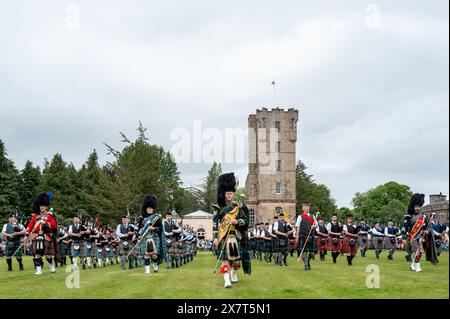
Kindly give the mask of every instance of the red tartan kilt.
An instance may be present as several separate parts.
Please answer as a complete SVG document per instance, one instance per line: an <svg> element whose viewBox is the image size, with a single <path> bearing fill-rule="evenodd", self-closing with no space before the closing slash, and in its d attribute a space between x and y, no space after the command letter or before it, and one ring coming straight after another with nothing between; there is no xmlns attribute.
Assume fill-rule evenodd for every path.
<svg viewBox="0 0 450 319"><path fill-rule="evenodd" d="M347 253L357 253L358 249L358 239L356 238L352 238L355 240L355 244L352 248L350 245L350 241L351 237L347 236L344 236L343 244L342 248L342 252Z"/></svg>
<svg viewBox="0 0 450 319"><path fill-rule="evenodd" d="M290 249L295 250L297 250L298 241L294 238L289 238L289 245Z"/></svg>
<svg viewBox="0 0 450 319"><path fill-rule="evenodd" d="M328 250L328 246L329 242L327 238L328 237L318 236L317 240L317 244L318 250ZM325 243L326 244L322 244L322 240L323 238L327 239Z"/></svg>
<svg viewBox="0 0 450 319"><path fill-rule="evenodd" d="M43 256L55 256L55 248L52 241L49 241L45 240L44 243L44 250L45 252ZM36 254L36 245L37 241L35 239L32 243L32 246L33 254Z"/></svg>
<svg viewBox="0 0 450 319"><path fill-rule="evenodd" d="M341 238L335 237L330 236L328 239L328 250L330 251L337 252L341 252L342 248L342 243L340 239ZM333 240L334 238L338 238L338 244L336 245L334 245Z"/></svg>

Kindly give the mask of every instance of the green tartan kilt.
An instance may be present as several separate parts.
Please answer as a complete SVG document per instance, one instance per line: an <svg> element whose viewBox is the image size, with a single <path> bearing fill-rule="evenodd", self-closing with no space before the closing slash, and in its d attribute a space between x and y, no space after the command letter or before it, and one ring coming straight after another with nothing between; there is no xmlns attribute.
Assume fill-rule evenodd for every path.
<svg viewBox="0 0 450 319"><path fill-rule="evenodd" d="M218 250L219 256L218 254L217 259L222 260L228 260L228 253L226 247L224 247L224 244L225 240L222 240L220 244L219 242ZM242 258L243 254L243 248L241 243L238 239L237 242L240 258L236 260L240 260Z"/></svg>
<svg viewBox="0 0 450 319"><path fill-rule="evenodd" d="M86 242L85 255L83 256L88 257L96 257L97 253L96 251L96 247L95 243ZM89 244L90 248L88 246Z"/></svg>
<svg viewBox="0 0 450 319"><path fill-rule="evenodd" d="M308 236L307 234L300 234L297 249L298 252L301 252L303 248L304 245L305 247L303 252L316 252L318 251L317 244L317 237L313 234L310 235L308 241L306 241L306 240ZM305 244L306 242L306 246Z"/></svg>
<svg viewBox="0 0 450 319"><path fill-rule="evenodd" d="M105 248L107 247L105 246L97 246L95 251L96 253L97 260L98 259L105 259L109 256L108 255Z"/></svg>
<svg viewBox="0 0 450 319"><path fill-rule="evenodd" d="M85 257L86 255L86 243L85 241L81 241L77 243L76 242L72 242L71 249L71 256L74 257ZM75 245L79 245L79 249L77 250L74 249Z"/></svg>
<svg viewBox="0 0 450 319"><path fill-rule="evenodd" d="M11 257L16 253L15 257L21 257L23 252L23 248L22 246L20 250L19 248L21 245L21 241L20 240L16 241L6 241L6 245L5 256L7 257ZM17 254L16 252L17 250Z"/></svg>
<svg viewBox="0 0 450 319"><path fill-rule="evenodd" d="M290 251L289 242L288 238L283 237L279 237L281 238L278 238L278 251L276 252L283 253Z"/></svg>
<svg viewBox="0 0 450 319"><path fill-rule="evenodd" d="M152 237L154 241L155 245L155 249L158 254L160 250L161 241L159 236L154 236L156 237ZM141 244L140 251L141 255L145 255L147 247L147 240L143 240ZM146 237L149 238L151 237Z"/></svg>
<svg viewBox="0 0 450 319"><path fill-rule="evenodd" d="M112 244L109 244L105 246L106 256L107 257L111 258L115 257L115 253L114 248Z"/></svg>
<svg viewBox="0 0 450 319"><path fill-rule="evenodd" d="M271 243L272 241L272 252L276 253L279 252L279 238L272 238Z"/></svg>
<svg viewBox="0 0 450 319"><path fill-rule="evenodd" d="M272 240L264 240L264 243L262 251L267 253L271 253L273 248Z"/></svg>
<svg viewBox="0 0 450 319"><path fill-rule="evenodd" d="M61 241L58 245L59 253L60 256L69 256L70 254L70 249L71 247L69 245L65 244Z"/></svg>
<svg viewBox="0 0 450 319"><path fill-rule="evenodd" d="M259 251L263 251L264 244L264 240L260 239L256 239L256 251L261 252Z"/></svg>

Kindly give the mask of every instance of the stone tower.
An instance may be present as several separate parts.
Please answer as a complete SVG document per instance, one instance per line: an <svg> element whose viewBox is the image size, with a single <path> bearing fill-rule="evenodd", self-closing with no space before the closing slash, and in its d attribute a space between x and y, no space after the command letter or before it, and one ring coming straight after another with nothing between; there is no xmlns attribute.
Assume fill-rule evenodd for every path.
<svg viewBox="0 0 450 319"><path fill-rule="evenodd" d="M277 107L270 111L265 107L249 117L248 121L249 135L249 171L246 182L246 203L250 211L251 223L271 220L277 211L284 210L294 218L296 213L296 153L298 110L291 108L286 111Z"/></svg>

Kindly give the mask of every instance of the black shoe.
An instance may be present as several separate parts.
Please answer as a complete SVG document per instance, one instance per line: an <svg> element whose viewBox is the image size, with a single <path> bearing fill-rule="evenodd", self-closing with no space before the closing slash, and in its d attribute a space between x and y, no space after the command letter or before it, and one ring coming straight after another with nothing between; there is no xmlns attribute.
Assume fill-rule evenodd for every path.
<svg viewBox="0 0 450 319"><path fill-rule="evenodd" d="M12 268L8 268L8 272L12 272L13 271Z"/></svg>

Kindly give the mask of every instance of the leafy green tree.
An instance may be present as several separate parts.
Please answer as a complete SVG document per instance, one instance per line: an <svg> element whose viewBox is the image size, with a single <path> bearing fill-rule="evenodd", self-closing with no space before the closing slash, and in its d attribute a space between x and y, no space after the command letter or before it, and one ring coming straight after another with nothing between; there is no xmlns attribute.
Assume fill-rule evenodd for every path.
<svg viewBox="0 0 450 319"><path fill-rule="evenodd" d="M412 192L409 186L400 184L391 180L390 182L380 185L364 193L356 193L352 201L357 216L362 216L370 221L379 220L384 223L389 219L389 216L394 217L399 220L405 212L410 199L412 195Z"/></svg>
<svg viewBox="0 0 450 319"><path fill-rule="evenodd" d="M319 212L324 218L329 218L336 209L336 204L334 198L332 198L331 193L327 186L315 182L312 175L307 174L306 169L308 168L300 161L298 161L296 169L296 192L297 210L297 214L301 214L301 203L306 200L310 202L312 206L312 212L314 213Z"/></svg>

